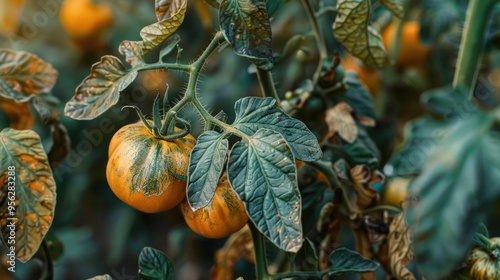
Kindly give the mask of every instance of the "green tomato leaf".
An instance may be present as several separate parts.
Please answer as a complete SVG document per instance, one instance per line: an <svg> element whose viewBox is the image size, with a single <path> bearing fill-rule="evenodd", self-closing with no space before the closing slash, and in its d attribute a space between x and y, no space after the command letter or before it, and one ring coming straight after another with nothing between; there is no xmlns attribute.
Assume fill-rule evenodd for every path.
<svg viewBox="0 0 500 280"><path fill-rule="evenodd" d="M422 13L420 19L420 31L419 36L422 43L428 45L438 41L442 35L454 25L458 27L464 22L465 14L462 10L459 4L455 1L429 0L423 0L420 6ZM446 11L446 13L442 13L441 11Z"/></svg>
<svg viewBox="0 0 500 280"><path fill-rule="evenodd" d="M355 141L351 144L346 142L346 143L342 145L342 150L346 156L346 160L351 163L352 166L363 164L367 165L371 170L378 168L381 160L381 156L379 151L377 147L373 141L368 135L364 127L358 125L358 135Z"/></svg>
<svg viewBox="0 0 500 280"><path fill-rule="evenodd" d="M395 16L399 18L403 18L404 14L403 0L380 0L381 4L382 4Z"/></svg>
<svg viewBox="0 0 500 280"><path fill-rule="evenodd" d="M424 108L432 115L443 119L448 122L455 118L463 117L466 115L476 114L478 110L477 106L468 97L468 91L454 90L451 84L440 88L427 91L420 96L420 101Z"/></svg>
<svg viewBox="0 0 500 280"><path fill-rule="evenodd" d="M222 0L220 7L219 19L221 28L226 41L230 43L237 55L247 58L258 67L264 70L272 70L274 66L272 47L272 35L270 23L266 9L266 2L259 0Z"/></svg>
<svg viewBox="0 0 500 280"><path fill-rule="evenodd" d="M317 160L321 157L322 152L316 137L307 127L305 124L298 120L290 117L281 110L277 105L275 99L269 98L246 97L237 101L235 105L236 118L233 124L236 128L245 133L251 135L261 128L266 128L281 133L290 146L296 158L303 161L313 161Z"/></svg>
<svg viewBox="0 0 500 280"><path fill-rule="evenodd" d="M428 156L433 153L437 144L441 143L445 137L449 132L449 128L447 124L443 122L427 116L416 119L407 124L405 128L405 142L403 148L393 155L388 164L390 167L391 172L389 172L390 176L408 176L418 174L421 170Z"/></svg>
<svg viewBox="0 0 500 280"><path fill-rule="evenodd" d="M329 276L334 275L356 273L368 272L375 271L379 266L379 264L371 260L364 257L358 253L354 251L344 248L339 248L332 252L330 256L330 261L331 265L328 270Z"/></svg>
<svg viewBox="0 0 500 280"><path fill-rule="evenodd" d="M170 260L166 257L164 253L160 251L150 247L144 247L139 256L139 275L140 279L149 280L170 280L174 278L174 269L172 264Z"/></svg>
<svg viewBox="0 0 500 280"><path fill-rule="evenodd" d="M67 117L79 120L88 120L96 118L118 102L119 98L119 93L125 89L136 77L138 73L135 69L127 70L120 60L113 56L106 55L101 58L100 62L95 63L92 67L90 75L84 79L82 83L76 88L76 94L65 106L64 112Z"/></svg>
<svg viewBox="0 0 500 280"><path fill-rule="evenodd" d="M159 56L160 57L160 61L174 49L180 43L181 39L181 37L177 34L175 34L166 39L162 45Z"/></svg>
<svg viewBox="0 0 500 280"><path fill-rule="evenodd" d="M286 0L266 0L266 8L268 16L271 17L284 5Z"/></svg>
<svg viewBox="0 0 500 280"><path fill-rule="evenodd" d="M334 194L325 182L318 181L312 184L301 191L302 209L302 217L303 229L305 233L307 233L314 229L317 221L320 215L321 210L326 203L333 201ZM300 179L299 182L300 185Z"/></svg>
<svg viewBox="0 0 500 280"><path fill-rule="evenodd" d="M469 100L467 92L454 90L451 86L445 86L422 94L420 100L424 107L434 118L427 116L422 117L412 121L405 127L405 143L402 149L393 155L389 162L391 176L405 176L418 174L422 168L429 155L433 153L437 145L442 143L449 133L451 128L462 120L477 116L480 112L478 108Z"/></svg>
<svg viewBox="0 0 500 280"><path fill-rule="evenodd" d="M496 188L498 181L491 185L486 184L484 175L497 168L498 161L489 156L491 143L499 144L498 132L492 133L489 128L495 119L492 115L480 114L457 123L451 129L450 133L435 149L426 161L421 174L410 183L409 189L412 196L418 200L409 207L407 218L413 234L415 258L422 272L433 278L442 278L458 267L465 257L479 222L483 220L488 204L496 197L491 197L491 190ZM498 172L494 172L496 180Z"/></svg>
<svg viewBox="0 0 500 280"><path fill-rule="evenodd" d="M223 135L215 131L206 131L198 137L197 142L191 153L190 159L187 188L187 198L191 208L195 211L208 205L212 198L215 192L219 178L222 172L225 160L228 150L228 139L223 139Z"/></svg>
<svg viewBox="0 0 500 280"><path fill-rule="evenodd" d="M366 119L370 119L374 123L376 118L372 96L363 85L360 81L356 73L352 71L347 71L345 74L345 82L348 86L348 89L345 93L340 99L340 101L343 101L349 104L354 110L356 114Z"/></svg>
<svg viewBox="0 0 500 280"><path fill-rule="evenodd" d="M58 73L51 65L38 57L30 53L22 51L16 51L4 49L0 49L0 80L8 83L12 89L25 95L37 94L51 91L57 79ZM0 96L13 99L4 91L3 85L0 89Z"/></svg>
<svg viewBox="0 0 500 280"><path fill-rule="evenodd" d="M342 44L351 54L363 61L365 65L372 67L382 67L386 60L386 54L381 37L375 29L368 25L371 6L370 0L339 0L337 3L337 16L333 25L333 30L334 36L338 42Z"/></svg>
<svg viewBox="0 0 500 280"><path fill-rule="evenodd" d="M290 148L282 135L269 129L261 128L251 137L235 144L230 154L228 165L228 175L231 185L244 203L250 218L259 230L277 247L287 252L297 252L300 248L303 241L301 219L301 202L297 182L295 160Z"/></svg>
<svg viewBox="0 0 500 280"><path fill-rule="evenodd" d="M14 236L16 257L23 263L29 260L37 251L52 223L56 199L56 186L48 160L39 137L34 131L28 130L22 131L6 128L0 132L0 155L1 160L0 165L1 174L0 179L0 220L3 243L12 245L11 236L11 231L15 232ZM11 171L12 167L15 167L15 171Z"/></svg>

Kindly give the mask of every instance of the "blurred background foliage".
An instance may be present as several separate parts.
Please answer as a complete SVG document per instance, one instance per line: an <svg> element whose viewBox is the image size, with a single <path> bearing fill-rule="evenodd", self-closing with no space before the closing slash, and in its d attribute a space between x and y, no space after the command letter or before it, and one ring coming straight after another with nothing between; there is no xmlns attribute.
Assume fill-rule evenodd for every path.
<svg viewBox="0 0 500 280"><path fill-rule="evenodd" d="M121 126L137 121L135 113L129 110L119 110L123 105L136 104L146 113L150 113L153 100L158 93L164 93L168 82L170 100L175 101L185 86L187 77L181 73L153 70L139 73L139 78L122 93L119 104L93 121L78 121L62 117L71 138L72 150L54 173L58 188L55 218L47 240L53 244L54 255L60 255L55 262L56 279L82 279L106 273L118 279L131 279L136 276L138 254L144 246L151 246L165 252L173 262L176 270L176 279L207 279L209 270L214 261L214 251L222 246L226 240L208 240L190 232L177 209L161 214L143 214L127 206L115 197L108 186L105 177L108 142ZM75 89L89 73L91 65L107 53L122 58L117 48L123 40L138 40L141 28L155 21L153 1L116 0L43 0L39 1L3 0L0 4L0 48L28 51L51 63L60 72L53 94L61 100L58 108L62 113L65 102L74 95ZM379 69L367 68L355 59L346 55L341 59L344 70L355 71L373 96L378 125L367 130L381 152L383 167L403 141L403 131L407 121L422 115L423 111L419 103L422 92L449 84L452 80L467 4L466 0L424 0L415 2L402 29L402 39L394 65ZM312 77L318 57L307 17L299 1L289 1L272 19L273 49L280 53L289 38L295 34L306 35L302 48L289 59L278 64L273 72L279 94L284 97L286 92L299 88L304 80ZM216 113L223 109L233 120L233 102L244 96L261 94L256 77L249 68L249 62L229 52L214 54L205 68L200 89L203 101ZM185 20L177 32L181 36L182 62L192 62L209 42L218 25L217 12L201 0L190 0ZM486 52L482 62L477 89L494 93L490 105L495 104L500 92L500 55ZM373 1L372 25L381 32L385 46L391 55L397 25L377 1ZM335 42L331 29L336 12L322 8L335 7L336 0L315 1L321 12L321 24L331 55L335 53L346 54ZM396 176L378 190L383 194L382 202L390 204L405 196L407 181ZM18 263L20 272L14 275L20 279L36 279L42 271L40 261L32 261L25 264ZM488 40L490 50L497 50L500 45L500 24L492 24ZM50 130L35 120L34 130L41 135L45 148L50 146ZM236 266L238 273L252 279L252 266L243 259ZM203 128L196 116L188 112L186 117L191 118L194 135L198 135ZM314 116L319 112L311 105L312 109L304 117L306 124L316 125ZM0 109L0 127L8 126L10 118ZM500 236L500 224L489 226L492 236ZM382 171L390 178L394 170L393 166L387 164ZM82 142L90 143L91 151L81 151ZM345 244L353 244L352 237L343 233ZM499 5L491 19L499 21ZM158 50L145 58L155 59Z"/></svg>

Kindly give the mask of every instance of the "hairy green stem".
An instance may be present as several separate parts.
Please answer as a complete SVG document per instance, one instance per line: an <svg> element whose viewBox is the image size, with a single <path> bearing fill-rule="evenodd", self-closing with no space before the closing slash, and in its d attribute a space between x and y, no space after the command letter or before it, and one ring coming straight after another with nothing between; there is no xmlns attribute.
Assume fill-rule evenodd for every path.
<svg viewBox="0 0 500 280"><path fill-rule="evenodd" d="M304 7L312 27L317 46L319 54L319 58L318 65L313 77L313 83L316 84L319 78L322 69L323 61L327 58L328 54L325 40L317 20L315 16L315 11L312 4L310 0L301 0Z"/></svg>
<svg viewBox="0 0 500 280"><path fill-rule="evenodd" d="M280 100L280 99L276 91L276 90L273 79L272 74L270 71L263 70L257 67L257 75L262 93L264 97L271 97L275 99L279 104Z"/></svg>
<svg viewBox="0 0 500 280"><path fill-rule="evenodd" d="M467 12L464 32L461 41L457 65L453 82L453 87L456 89L461 88L469 91L472 98L476 78L478 74L478 65L483 49L489 16L498 0L470 0Z"/></svg>
<svg viewBox="0 0 500 280"><path fill-rule="evenodd" d="M45 267L44 265L45 271L43 276L42 279L46 280L50 280L54 279L54 270L52 257L50 253L50 249L45 239L42 242L42 249L45 255Z"/></svg>
<svg viewBox="0 0 500 280"><path fill-rule="evenodd" d="M266 280L275 279L268 273L266 250L264 237L251 221L249 221L248 224L250 228L253 240L254 245L255 259L256 275L256 279L261 280Z"/></svg>
<svg viewBox="0 0 500 280"><path fill-rule="evenodd" d="M163 68L169 70L173 70L186 72L190 72L191 66L191 65L182 64L176 63L172 63L156 62L156 63L141 65L143 66L138 67L137 71L143 71L153 69L159 69Z"/></svg>

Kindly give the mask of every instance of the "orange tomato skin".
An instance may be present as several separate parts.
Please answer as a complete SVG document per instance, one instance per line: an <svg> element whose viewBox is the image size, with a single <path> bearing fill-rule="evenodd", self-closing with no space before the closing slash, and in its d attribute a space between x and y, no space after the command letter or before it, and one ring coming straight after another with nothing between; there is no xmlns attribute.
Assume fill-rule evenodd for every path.
<svg viewBox="0 0 500 280"><path fill-rule="evenodd" d="M225 175L220 180L214 195L210 203L206 206L194 212L190 207L186 198L180 203L180 209L187 224L193 231L205 237L214 239L228 236L244 227L248 221L248 217L244 205L230 185Z"/></svg>
<svg viewBox="0 0 500 280"><path fill-rule="evenodd" d="M63 27L72 38L79 39L84 39L92 37L99 34L101 30L110 25L113 21L113 16L111 8L106 5L96 5L90 0L65 0L61 6L60 15L60 20Z"/></svg>
<svg viewBox="0 0 500 280"><path fill-rule="evenodd" d="M123 127L115 133L110 143L108 152L109 156L106 172L108 183L114 194L122 201L140 211L147 213L156 213L168 210L176 206L186 197L186 181L177 178L187 175L190 153L197 141L190 135L171 141L167 141L155 138L142 123L138 122Z"/></svg>
<svg viewBox="0 0 500 280"><path fill-rule="evenodd" d="M417 66L425 63L430 53L431 49L422 45L419 38L420 26L418 22L414 21L404 22L402 29L401 38L398 56L396 60L396 65L402 67ZM393 22L384 29L382 33L383 45L390 54L391 49L396 36L397 28L397 24Z"/></svg>

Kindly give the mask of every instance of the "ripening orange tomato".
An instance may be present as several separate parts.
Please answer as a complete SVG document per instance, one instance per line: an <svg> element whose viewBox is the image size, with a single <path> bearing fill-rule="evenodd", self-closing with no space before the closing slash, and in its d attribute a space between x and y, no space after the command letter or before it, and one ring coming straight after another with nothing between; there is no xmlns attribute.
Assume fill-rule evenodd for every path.
<svg viewBox="0 0 500 280"><path fill-rule="evenodd" d="M398 56L395 63L397 66L402 67L417 66L425 63L431 51L431 49L422 45L419 38L420 28L420 24L415 21L409 21L404 23L403 23ZM384 46L389 54L390 54L396 35L398 24L392 21L382 32L381 36L382 36Z"/></svg>
<svg viewBox="0 0 500 280"><path fill-rule="evenodd" d="M187 224L193 231L207 238L223 238L239 230L245 226L248 221L248 217L244 205L230 185L226 176L223 176L219 181L214 195L210 203L204 207L194 212L189 205L187 199L183 200L180 205L180 209Z"/></svg>
<svg viewBox="0 0 500 280"><path fill-rule="evenodd" d="M113 23L113 14L110 6L103 4L96 4L90 0L65 0L61 6L60 15L60 21L63 27L76 45L82 49L89 50L100 48L105 44L102 39L103 32Z"/></svg>
<svg viewBox="0 0 500 280"><path fill-rule="evenodd" d="M115 133L109 145L109 158L106 171L108 183L114 194L125 203L140 211L147 213L156 213L168 210L176 206L186 197L186 181L180 178L187 176L190 154L196 141L194 137L190 135L170 141L155 138L142 122L138 122L123 127Z"/></svg>

